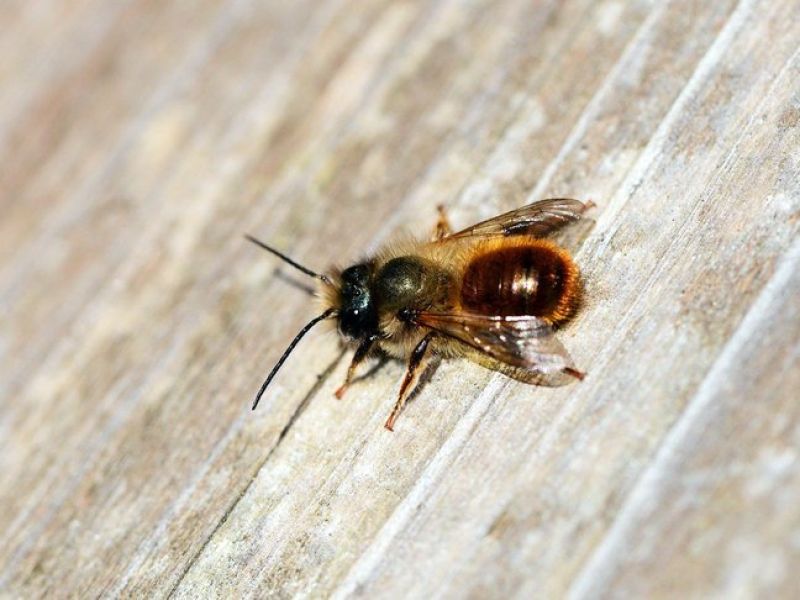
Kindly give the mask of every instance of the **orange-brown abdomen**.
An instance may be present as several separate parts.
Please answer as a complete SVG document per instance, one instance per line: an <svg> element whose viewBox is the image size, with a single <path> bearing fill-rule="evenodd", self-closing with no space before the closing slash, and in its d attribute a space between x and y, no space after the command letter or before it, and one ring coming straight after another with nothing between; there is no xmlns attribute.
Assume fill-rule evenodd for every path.
<svg viewBox="0 0 800 600"><path fill-rule="evenodd" d="M546 240L529 239L512 241L502 239L486 245L468 262L463 275L460 293L462 306L465 311L499 316L524 315L537 316L554 325L561 324L573 315L580 299L580 282L577 268L566 251Z"/></svg>

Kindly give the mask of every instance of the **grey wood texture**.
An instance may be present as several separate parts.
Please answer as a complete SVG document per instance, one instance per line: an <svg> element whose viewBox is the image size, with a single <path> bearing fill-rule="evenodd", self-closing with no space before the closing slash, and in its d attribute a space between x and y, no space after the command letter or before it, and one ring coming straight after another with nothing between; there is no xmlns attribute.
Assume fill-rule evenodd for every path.
<svg viewBox="0 0 800 600"><path fill-rule="evenodd" d="M395 597L399 598L800 597L800 34L800 4L795 0L642 0L212 1L6 0L0 10L0 577L0 594L9 597ZM305 281L241 239L245 231L265 239L316 269L357 259L404 231L428 236L440 202L458 227L549 196L571 196L597 203L575 253L588 288L586 306L561 337L587 378L558 390L525 386L464 361L444 361L401 415L393 434L383 428L405 366L392 361L355 385L341 402L332 397L349 363L332 330L314 332L299 346L254 414L248 406L264 375L316 307L291 281Z"/></svg>

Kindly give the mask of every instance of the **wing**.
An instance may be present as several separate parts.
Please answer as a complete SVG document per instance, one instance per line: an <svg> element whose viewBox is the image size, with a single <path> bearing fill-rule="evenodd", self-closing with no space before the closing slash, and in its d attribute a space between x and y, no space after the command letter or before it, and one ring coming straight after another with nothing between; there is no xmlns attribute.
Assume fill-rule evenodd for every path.
<svg viewBox="0 0 800 600"><path fill-rule="evenodd" d="M536 237L543 237L569 223L579 220L586 207L582 202L572 199L557 198L542 200L518 209L497 216L445 237L448 240L456 238L479 236L501 236L528 235Z"/></svg>
<svg viewBox="0 0 800 600"><path fill-rule="evenodd" d="M544 385L562 385L574 378L582 379L583 374L575 368L573 361L564 347L554 335L552 327L537 317L529 316L491 316L468 313L440 313L419 311L411 318L412 322L458 340L506 364L540 376L539 382Z"/></svg>

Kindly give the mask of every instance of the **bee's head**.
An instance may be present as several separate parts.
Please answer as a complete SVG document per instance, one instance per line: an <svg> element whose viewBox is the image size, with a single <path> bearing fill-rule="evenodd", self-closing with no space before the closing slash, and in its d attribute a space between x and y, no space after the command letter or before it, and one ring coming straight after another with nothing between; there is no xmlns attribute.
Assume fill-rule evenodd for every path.
<svg viewBox="0 0 800 600"><path fill-rule="evenodd" d="M363 339L376 332L378 328L378 318L373 296L370 289L371 272L372 270L368 264L357 264L346 269L341 273L338 303L338 324L340 332L349 339Z"/></svg>

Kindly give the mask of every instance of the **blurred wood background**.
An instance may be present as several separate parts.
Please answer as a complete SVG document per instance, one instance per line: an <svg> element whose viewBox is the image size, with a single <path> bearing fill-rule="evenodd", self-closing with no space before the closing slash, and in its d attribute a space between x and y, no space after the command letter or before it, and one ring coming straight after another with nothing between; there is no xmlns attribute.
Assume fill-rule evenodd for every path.
<svg viewBox="0 0 800 600"><path fill-rule="evenodd" d="M795 0L644 0L211 1L5 0L0 12L0 596L239 597L800 597L800 4ZM428 234L441 202L459 226L556 194L595 201L594 222L578 253L590 301L562 338L588 376L583 383L560 389L529 388L465 362L444 362L401 416L394 434L382 429L405 367L391 361L337 402L332 396L348 364L334 334L315 331L298 347L255 414L248 410L253 394L292 336L317 311L270 257L242 241L245 231L263 237L314 268L348 262L402 230Z"/></svg>

